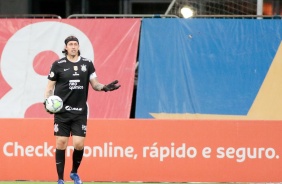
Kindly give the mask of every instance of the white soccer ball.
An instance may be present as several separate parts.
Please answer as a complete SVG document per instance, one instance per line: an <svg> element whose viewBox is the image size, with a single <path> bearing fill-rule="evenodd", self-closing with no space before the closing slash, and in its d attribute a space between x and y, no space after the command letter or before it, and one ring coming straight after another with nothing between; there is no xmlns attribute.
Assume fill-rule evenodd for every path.
<svg viewBox="0 0 282 184"><path fill-rule="evenodd" d="M55 95L48 97L46 101L46 107L50 112L55 113L59 112L62 108L63 106L63 102L61 98L58 96Z"/></svg>

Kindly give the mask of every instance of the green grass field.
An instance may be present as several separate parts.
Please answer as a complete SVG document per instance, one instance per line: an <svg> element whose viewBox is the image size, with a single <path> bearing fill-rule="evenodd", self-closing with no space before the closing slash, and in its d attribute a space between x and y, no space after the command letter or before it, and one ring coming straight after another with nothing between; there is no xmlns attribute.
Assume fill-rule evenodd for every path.
<svg viewBox="0 0 282 184"><path fill-rule="evenodd" d="M83 184L178 184L178 183L160 182L148 183L150 182L83 182ZM28 181L0 181L0 184L57 184L57 182L46 182ZM228 184L229 183L223 182L218 183L214 182L212 183L206 182L203 183L199 182L188 182L188 183L185 184ZM65 184L73 184L73 181L66 181ZM240 183L232 182L232 184L247 184L245 183ZM184 184L186 183L182 182L179 184Z"/></svg>
<svg viewBox="0 0 282 184"><path fill-rule="evenodd" d="M179 183L175 182L171 183L167 182L156 182L152 183L146 182L83 182L83 184L270 184L270 183L254 183L236 182L230 182L232 183L224 182L186 182L188 183L183 182ZM44 182L26 181L0 181L0 184L57 184L57 182ZM68 181L64 183L67 184L73 184L73 181ZM271 184L275 184L276 183L272 183ZM280 182L279 184L281 184Z"/></svg>
<svg viewBox="0 0 282 184"><path fill-rule="evenodd" d="M83 182L83 184L170 184L166 182L166 183L157 182L157 183L140 182ZM0 184L57 184L57 182L46 182L30 181L0 181ZM72 181L65 181L66 184L71 184L74 182ZM171 184L175 184L177 183L173 183ZM201 183L196 183L199 184Z"/></svg>
<svg viewBox="0 0 282 184"><path fill-rule="evenodd" d="M264 183L246 182L83 182L83 184L281 184L280 182L278 183ZM48 182L30 181L0 181L0 184L57 184L57 182ZM73 184L73 181L65 181L65 184Z"/></svg>
<svg viewBox="0 0 282 184"><path fill-rule="evenodd" d="M177 184L179 183L176 182L174 183L164 182L156 182L152 183L146 182L83 182L83 184ZM57 182L46 182L28 181L0 181L0 184L57 184ZM178 184L182 184L267 184L265 183L250 183L234 182L230 183L226 182L219 182L221 183L213 182L189 182L185 183L184 181ZM73 184L73 181L66 181L65 184ZM270 184L274 184L276 183L272 183ZM279 184L281 184L280 182Z"/></svg>
<svg viewBox="0 0 282 184"><path fill-rule="evenodd" d="M26 181L0 181L0 184L57 184L57 182L42 182ZM139 182L126 182L122 183L118 182L83 182L83 184L134 184ZM68 184L72 184L73 182L74 181L71 181L67 182L64 183ZM143 183L146 184L163 184L161 183ZM141 182L138 184L142 184ZM167 182L166 184L168 184Z"/></svg>
<svg viewBox="0 0 282 184"><path fill-rule="evenodd" d="M0 181L0 184L57 184L57 182L43 182L27 181ZM122 182L124 183L118 182L83 182L83 184L142 184L142 182ZM146 184L169 184L167 183L143 183ZM72 184L73 182L74 181L71 181L67 182L64 183L68 184ZM198 182L197 184L199 184Z"/></svg>

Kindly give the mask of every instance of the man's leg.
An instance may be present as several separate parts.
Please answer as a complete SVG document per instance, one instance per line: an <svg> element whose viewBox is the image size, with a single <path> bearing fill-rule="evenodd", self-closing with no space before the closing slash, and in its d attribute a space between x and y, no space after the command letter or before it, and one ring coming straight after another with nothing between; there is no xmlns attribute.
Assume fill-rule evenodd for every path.
<svg viewBox="0 0 282 184"><path fill-rule="evenodd" d="M59 181L60 180L64 180L64 175L65 159L65 152L67 145L68 141L68 137L56 136L56 155L55 153L56 167Z"/></svg>
<svg viewBox="0 0 282 184"><path fill-rule="evenodd" d="M84 143L86 134L87 126L87 115L77 115L73 120L73 122L71 126L71 131L73 142L74 149L73 156L73 161L72 170L70 174L71 179L74 180L74 184L82 184L82 182L78 174L77 175L77 171L81 163L83 157L84 149Z"/></svg>
<svg viewBox="0 0 282 184"><path fill-rule="evenodd" d="M74 145L73 158L72 156L73 162L72 169L71 173L77 173L77 171L79 167L83 157L84 149L84 143L85 137L75 136L73 136L73 147Z"/></svg>

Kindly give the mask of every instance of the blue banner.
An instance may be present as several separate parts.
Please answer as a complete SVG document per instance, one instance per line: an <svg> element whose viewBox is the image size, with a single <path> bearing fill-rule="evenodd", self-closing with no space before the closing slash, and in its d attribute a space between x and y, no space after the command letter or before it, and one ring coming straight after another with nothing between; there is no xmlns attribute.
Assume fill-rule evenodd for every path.
<svg viewBox="0 0 282 184"><path fill-rule="evenodd" d="M255 101L276 54L282 38L282 20L244 19L143 19L142 23L139 56L139 67L137 91L136 112L135 114L136 118L209 118L216 117L220 119L241 117L247 117ZM274 119L266 116L259 119ZM259 113L259 111L253 111L253 115ZM261 94L262 97L268 94Z"/></svg>

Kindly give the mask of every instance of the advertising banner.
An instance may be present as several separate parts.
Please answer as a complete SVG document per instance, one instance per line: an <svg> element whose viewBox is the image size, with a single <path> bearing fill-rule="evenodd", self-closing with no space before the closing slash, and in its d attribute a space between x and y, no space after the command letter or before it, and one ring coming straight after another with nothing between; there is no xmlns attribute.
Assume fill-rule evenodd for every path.
<svg viewBox="0 0 282 184"><path fill-rule="evenodd" d="M282 48L281 44L282 36L282 22L276 19L143 19L142 24L140 43L139 61L136 108L135 118L178 119L249 119L272 120L281 120L282 92Z"/></svg>
<svg viewBox="0 0 282 184"><path fill-rule="evenodd" d="M78 172L84 181L132 181L155 182L282 182L282 149L280 140L282 140L282 121L225 120L121 120L90 119L88 124L84 156ZM1 119L0 140L0 180L57 181L55 162L55 138L53 134L53 122L49 119ZM71 137L66 154L65 180L68 181L72 162L71 158L72 154Z"/></svg>
<svg viewBox="0 0 282 184"><path fill-rule="evenodd" d="M52 63L56 60L63 57L64 43L65 38L71 35L76 36L79 40L81 56L91 60L94 64L99 81L103 84L108 84L115 80L119 80L120 85L122 86L119 90L110 93L96 92L92 89L89 90L88 106L90 118L129 118L131 107L133 91L139 33L141 19L135 19L58 19L2 19L0 22L0 95L0 118L51 118L50 114L46 113L42 104L44 100L44 94L47 83L47 78Z"/></svg>

